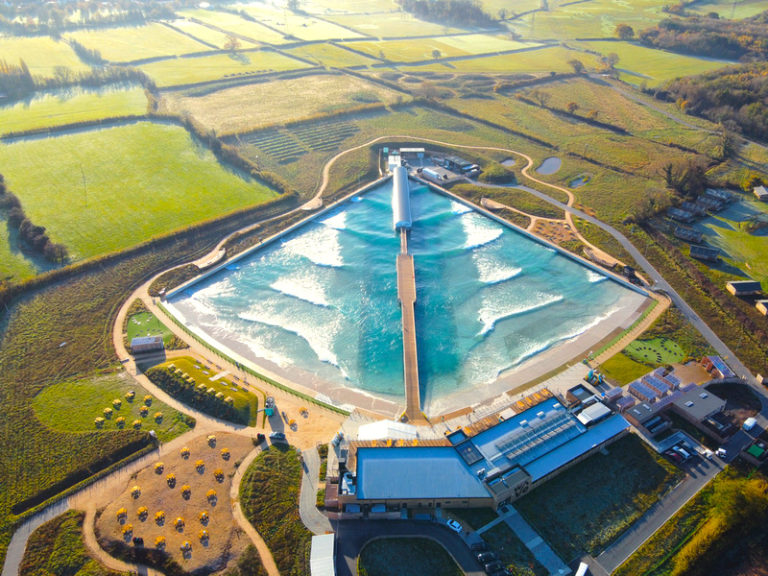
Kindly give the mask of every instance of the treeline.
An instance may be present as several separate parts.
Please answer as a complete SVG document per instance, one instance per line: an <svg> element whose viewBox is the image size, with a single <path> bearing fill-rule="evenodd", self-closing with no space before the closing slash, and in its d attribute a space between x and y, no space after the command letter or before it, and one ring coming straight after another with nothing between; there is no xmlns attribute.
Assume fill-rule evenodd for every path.
<svg viewBox="0 0 768 576"><path fill-rule="evenodd" d="M728 129L758 139L765 140L768 133L768 64L762 63L726 68L700 75L682 78L672 81L662 90L655 94L658 98L677 102L679 107L684 111L724 125Z"/></svg>
<svg viewBox="0 0 768 576"><path fill-rule="evenodd" d="M484 11L479 0L397 0L402 9L424 20L447 24L452 24L464 27L471 26L477 26L488 27L497 25L496 21Z"/></svg>
<svg viewBox="0 0 768 576"><path fill-rule="evenodd" d="M715 13L704 17L697 16L684 19L670 18L662 21L654 27L641 32L639 36L640 41L647 46L687 54L742 61L765 61L768 57L768 11L751 18L736 21L719 19Z"/></svg>
<svg viewBox="0 0 768 576"><path fill-rule="evenodd" d="M17 230L21 241L28 247L42 255L49 261L60 264L66 263L69 257L67 249L63 244L53 243L48 236L44 227L33 224L26 214L18 197L6 188L4 177L0 174L0 209L5 211L8 224L11 228Z"/></svg>
<svg viewBox="0 0 768 576"><path fill-rule="evenodd" d="M15 100L21 98L30 93L35 89L35 82L25 62L21 59L18 65L11 64L0 58L0 94L4 94L8 100Z"/></svg>

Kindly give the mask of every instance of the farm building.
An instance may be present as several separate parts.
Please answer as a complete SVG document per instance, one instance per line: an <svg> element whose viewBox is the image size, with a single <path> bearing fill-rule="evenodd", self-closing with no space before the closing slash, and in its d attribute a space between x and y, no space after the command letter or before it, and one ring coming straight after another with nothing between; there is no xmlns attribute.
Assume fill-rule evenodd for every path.
<svg viewBox="0 0 768 576"><path fill-rule="evenodd" d="M762 290L761 283L757 281L748 281L731 281L726 283L727 291L736 296L749 296L762 294Z"/></svg>
<svg viewBox="0 0 768 576"><path fill-rule="evenodd" d="M714 261L718 260L720 252L718 249L705 246L690 246L690 257L708 261Z"/></svg>
<svg viewBox="0 0 768 576"><path fill-rule="evenodd" d="M162 336L148 336L144 337L136 337L131 340L130 348L133 354L157 351L160 351L164 350L164 345Z"/></svg>
<svg viewBox="0 0 768 576"><path fill-rule="evenodd" d="M705 196L710 197L719 201L724 202L728 202L732 201L733 197L731 193L725 190L719 189L707 189L705 192Z"/></svg>
<svg viewBox="0 0 768 576"><path fill-rule="evenodd" d="M694 214L686 210L674 207L670 207L667 211L668 216L673 219L681 222L688 223L692 222L694 219Z"/></svg>
<svg viewBox="0 0 768 576"><path fill-rule="evenodd" d="M345 473L340 484L339 502L346 511L397 511L408 508L469 507L498 505L512 501L625 434L629 426L626 420L603 405L590 413L587 426L565 408L557 399L551 397L506 419L490 418L468 429L458 429L437 440L389 443L355 441L350 444Z"/></svg>
<svg viewBox="0 0 768 576"><path fill-rule="evenodd" d="M310 556L310 566L311 576L336 576L335 565L335 534L324 534L312 536Z"/></svg>
<svg viewBox="0 0 768 576"><path fill-rule="evenodd" d="M753 189L753 192L757 199L763 202L768 202L768 190L763 186L758 186Z"/></svg>
<svg viewBox="0 0 768 576"><path fill-rule="evenodd" d="M763 300L758 300L756 303L756 307L758 311L762 313L764 315L768 315L768 300L762 299Z"/></svg>
<svg viewBox="0 0 768 576"><path fill-rule="evenodd" d="M674 232L674 236L685 241L695 243L699 243L702 241L703 235L700 231L690 228L682 226L676 226Z"/></svg>

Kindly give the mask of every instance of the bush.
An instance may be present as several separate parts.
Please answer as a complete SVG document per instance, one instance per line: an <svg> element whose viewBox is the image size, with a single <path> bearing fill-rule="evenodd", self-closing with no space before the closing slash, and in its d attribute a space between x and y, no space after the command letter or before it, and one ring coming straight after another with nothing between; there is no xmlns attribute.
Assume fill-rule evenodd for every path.
<svg viewBox="0 0 768 576"><path fill-rule="evenodd" d="M479 175L479 180L486 183L503 184L515 184L517 180L515 173L496 162L491 162L485 167L483 172Z"/></svg>

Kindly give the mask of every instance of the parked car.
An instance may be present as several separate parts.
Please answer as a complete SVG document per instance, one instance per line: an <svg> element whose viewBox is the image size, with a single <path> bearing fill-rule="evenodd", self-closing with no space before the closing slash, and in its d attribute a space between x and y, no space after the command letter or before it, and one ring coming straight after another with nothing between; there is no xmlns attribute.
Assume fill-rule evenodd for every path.
<svg viewBox="0 0 768 576"><path fill-rule="evenodd" d="M452 530L457 533L461 533L463 529L462 525L458 522L456 520L450 519L446 521L446 525Z"/></svg>
<svg viewBox="0 0 768 576"><path fill-rule="evenodd" d="M720 458L725 458L727 455L727 451L726 449L721 447L716 450L716 455Z"/></svg>
<svg viewBox="0 0 768 576"><path fill-rule="evenodd" d="M284 433L282 432L272 432L269 436L270 440L274 442L287 442L286 437Z"/></svg>
<svg viewBox="0 0 768 576"><path fill-rule="evenodd" d="M673 450L682 457L683 461L685 461L689 460L692 456L689 452L682 447L680 446L675 446L674 445Z"/></svg>
<svg viewBox="0 0 768 576"><path fill-rule="evenodd" d="M664 455L666 456L675 463L679 464L683 462L683 460L682 456L672 449L671 449L664 451Z"/></svg>
<svg viewBox="0 0 768 576"><path fill-rule="evenodd" d="M497 560L484 565L484 569L487 574L493 574L494 572L503 571L504 567L503 563Z"/></svg>
<svg viewBox="0 0 768 576"><path fill-rule="evenodd" d="M498 559L497 555L493 552L482 552L477 554L477 558L480 563L484 565Z"/></svg>

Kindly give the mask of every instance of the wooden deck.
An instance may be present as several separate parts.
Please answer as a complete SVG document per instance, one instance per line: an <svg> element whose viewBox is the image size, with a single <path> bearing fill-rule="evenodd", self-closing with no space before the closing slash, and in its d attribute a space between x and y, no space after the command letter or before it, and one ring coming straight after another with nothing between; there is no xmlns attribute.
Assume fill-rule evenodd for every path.
<svg viewBox="0 0 768 576"><path fill-rule="evenodd" d="M401 252L396 258L398 298L401 304L404 363L404 378L406 401L405 416L410 423L425 423L420 407L420 399L415 314L414 309L416 298L415 274L413 256L408 254L407 235L406 230L401 230Z"/></svg>

